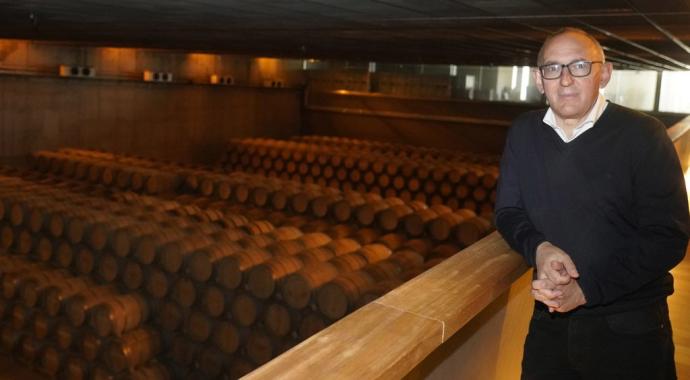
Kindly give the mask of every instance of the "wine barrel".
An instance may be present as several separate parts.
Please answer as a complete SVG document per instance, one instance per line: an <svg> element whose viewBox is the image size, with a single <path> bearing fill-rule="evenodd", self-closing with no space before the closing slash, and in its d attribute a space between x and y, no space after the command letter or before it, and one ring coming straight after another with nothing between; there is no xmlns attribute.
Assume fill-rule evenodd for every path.
<svg viewBox="0 0 690 380"><path fill-rule="evenodd" d="M33 333L36 338L40 339L44 339L55 332L55 329L57 325L57 319L49 316L44 312L40 311L37 311L34 316L33 321Z"/></svg>
<svg viewBox="0 0 690 380"><path fill-rule="evenodd" d="M215 325L212 336L212 341L215 347L227 354L231 354L237 351L240 345L240 333L239 328L229 321L221 321Z"/></svg>
<svg viewBox="0 0 690 380"><path fill-rule="evenodd" d="M68 278L63 281L58 282L46 287L41 294L43 308L49 316L54 317L63 312L65 308L66 300L80 292L95 286L95 283L88 279L83 277L75 277L73 278Z"/></svg>
<svg viewBox="0 0 690 380"><path fill-rule="evenodd" d="M186 277L180 277L172 284L172 299L176 301L179 305L185 308L188 308L195 304L195 303L199 297L198 292L199 292L195 283L190 279Z"/></svg>
<svg viewBox="0 0 690 380"><path fill-rule="evenodd" d="M476 216L465 220L458 224L455 230L455 238L462 246L466 247L474 243L488 234L493 228L490 221L480 216Z"/></svg>
<svg viewBox="0 0 690 380"><path fill-rule="evenodd" d="M116 292L115 288L111 286L98 286L80 290L80 291L65 301L65 313L67 318L74 327L78 327L83 325L87 318L88 314L92 312L93 308L104 301L108 297L114 296Z"/></svg>
<svg viewBox="0 0 690 380"><path fill-rule="evenodd" d="M155 323L162 328L165 333L179 330L189 315L190 310L181 308L176 302L168 300L163 300L157 310L155 316Z"/></svg>
<svg viewBox="0 0 690 380"><path fill-rule="evenodd" d="M357 271L340 275L330 282L324 285L318 290L316 299L319 311L332 320L336 320L344 316L347 312L352 310L352 307L361 295L364 289L375 283L375 281L366 271Z"/></svg>
<svg viewBox="0 0 690 380"><path fill-rule="evenodd" d="M303 340L317 333L325 328L329 325L326 318L319 313L308 311L302 316L298 330L298 335L299 339Z"/></svg>
<svg viewBox="0 0 690 380"><path fill-rule="evenodd" d="M195 310L189 314L184 323L183 330L186 336L190 338L193 342L201 343L205 342L209 339L213 329L213 323L211 319L203 313Z"/></svg>
<svg viewBox="0 0 690 380"><path fill-rule="evenodd" d="M217 243L197 250L189 256L186 266L186 274L196 281L201 282L207 281L212 276L214 268L220 260L227 256L235 254L242 249L239 244L231 241L221 241Z"/></svg>
<svg viewBox="0 0 690 380"><path fill-rule="evenodd" d="M282 255L274 257L262 264L257 265L248 271L246 283L248 291L254 296L260 299L268 299L274 292L276 287L276 283L290 274L295 273L303 267L303 262L299 257Z"/></svg>
<svg viewBox="0 0 690 380"><path fill-rule="evenodd" d="M327 262L323 262L316 265L306 267L295 273L289 275L285 279L279 286L279 291L282 298L289 306L295 309L302 309L308 305L312 297L312 293L322 285L330 281L338 275L338 271L335 266Z"/></svg>
<svg viewBox="0 0 690 380"><path fill-rule="evenodd" d="M52 345L46 345L39 354L39 371L49 376L54 377L62 370L67 356L67 353L63 351Z"/></svg>
<svg viewBox="0 0 690 380"><path fill-rule="evenodd" d="M98 335L91 331L87 331L80 337L80 341L78 344L80 348L80 353L83 358L89 361L94 361L101 356L101 354L105 345L106 339Z"/></svg>
<svg viewBox="0 0 690 380"><path fill-rule="evenodd" d="M240 326L247 327L254 324L265 307L264 302L246 293L242 292L235 296L231 303L231 311L234 321Z"/></svg>
<svg viewBox="0 0 690 380"><path fill-rule="evenodd" d="M263 331L258 329L252 329L247 339L246 347L247 355L251 361L257 365L261 365L271 360L277 352L276 342Z"/></svg>
<svg viewBox="0 0 690 380"><path fill-rule="evenodd" d="M215 266L215 283L226 289L235 289L241 284L243 273L247 271L251 268L268 260L272 257L266 249L255 248L237 252L237 254L223 257Z"/></svg>
<svg viewBox="0 0 690 380"><path fill-rule="evenodd" d="M103 360L107 367L114 372L119 372L128 369L132 369L147 362L156 356L161 351L161 339L160 335L156 330L147 328L142 328L127 333L121 337L110 342L104 349Z"/></svg>
<svg viewBox="0 0 690 380"><path fill-rule="evenodd" d="M149 313L149 306L146 300L140 294L124 294L106 298L103 302L93 308L90 314L89 324L100 337L114 336L118 337L129 331L133 330L139 326L148 319Z"/></svg>
<svg viewBox="0 0 690 380"><path fill-rule="evenodd" d="M218 378L221 374L224 367L224 363L227 359L226 354L212 346L204 346L201 350L197 361L198 369L206 376L210 378Z"/></svg>

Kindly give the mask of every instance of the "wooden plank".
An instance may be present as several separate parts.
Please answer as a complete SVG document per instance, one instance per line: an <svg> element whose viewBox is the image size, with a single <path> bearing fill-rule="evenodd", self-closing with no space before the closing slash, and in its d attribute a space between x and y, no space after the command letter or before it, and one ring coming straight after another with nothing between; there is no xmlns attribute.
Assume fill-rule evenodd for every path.
<svg viewBox="0 0 690 380"><path fill-rule="evenodd" d="M522 257L512 251L496 231L488 236L440 264L376 301L378 303L436 320L443 321L445 328L444 341L453 334L510 286L521 275L527 270Z"/></svg>
<svg viewBox="0 0 690 380"><path fill-rule="evenodd" d="M375 303L370 303L344 319L306 340L292 349L246 376L242 379L367 379L400 378L441 343L442 326L440 322Z"/></svg>

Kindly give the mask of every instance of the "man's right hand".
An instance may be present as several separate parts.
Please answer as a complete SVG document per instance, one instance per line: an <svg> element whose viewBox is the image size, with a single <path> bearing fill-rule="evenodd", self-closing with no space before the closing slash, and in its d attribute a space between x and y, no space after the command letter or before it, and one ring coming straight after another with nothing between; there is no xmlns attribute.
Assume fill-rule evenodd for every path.
<svg viewBox="0 0 690 380"><path fill-rule="evenodd" d="M579 274L574 263L568 254L561 249L549 242L543 242L536 248L536 264L535 268L537 273L537 279L547 279L556 285L563 285L567 284L574 278L578 278Z"/></svg>

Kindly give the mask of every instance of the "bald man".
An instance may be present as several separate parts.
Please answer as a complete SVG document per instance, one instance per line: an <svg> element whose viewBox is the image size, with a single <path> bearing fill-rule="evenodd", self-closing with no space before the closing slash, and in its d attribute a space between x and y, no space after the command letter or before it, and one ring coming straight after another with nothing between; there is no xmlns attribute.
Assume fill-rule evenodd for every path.
<svg viewBox="0 0 690 380"><path fill-rule="evenodd" d="M651 117L607 101L600 92L611 78L612 68L597 40L581 29L565 28L547 38L540 51L534 76L538 89L548 98L549 108L524 114L515 120L509 132L502 159L495 211L497 228L505 239L534 269L532 288L535 306L524 349L522 379L675 379L674 349L666 299L673 291L673 279L669 272L685 255L690 225L684 180L677 156L663 124Z"/></svg>

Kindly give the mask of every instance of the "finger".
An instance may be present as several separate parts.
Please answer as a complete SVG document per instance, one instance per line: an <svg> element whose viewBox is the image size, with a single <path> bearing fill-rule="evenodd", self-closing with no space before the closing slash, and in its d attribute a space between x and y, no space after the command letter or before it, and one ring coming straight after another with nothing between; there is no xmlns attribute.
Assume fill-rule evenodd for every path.
<svg viewBox="0 0 690 380"><path fill-rule="evenodd" d="M547 278L556 284L563 285L569 283L571 279L570 275L566 273L562 273L553 269L550 264L543 271Z"/></svg>
<svg viewBox="0 0 690 380"><path fill-rule="evenodd" d="M572 305L568 304L564 304L557 307L556 306L555 311L561 313L566 313L574 309L574 308Z"/></svg>
<svg viewBox="0 0 690 380"><path fill-rule="evenodd" d="M532 294L534 299L545 304L546 305L550 307L557 308L561 305L560 301L555 300L546 298L541 294L533 291Z"/></svg>
<svg viewBox="0 0 690 380"><path fill-rule="evenodd" d="M573 278L577 278L579 277L579 273L574 263L570 257L568 256L567 256L563 258L563 260L562 264L564 265L565 269L569 276Z"/></svg>
<svg viewBox="0 0 690 380"><path fill-rule="evenodd" d="M551 280L547 279L539 279L541 280L536 280L532 281L532 288L535 289L554 289L556 288L556 284L554 284Z"/></svg>
<svg viewBox="0 0 690 380"><path fill-rule="evenodd" d="M544 296L542 297L544 297L550 300L558 300L559 302L563 299L563 295L561 291L557 290L543 290L539 292Z"/></svg>
<svg viewBox="0 0 690 380"><path fill-rule="evenodd" d="M550 261L551 268L556 271L562 276L564 276L568 275L568 273L563 262L559 261L552 261L551 263Z"/></svg>
<svg viewBox="0 0 690 380"><path fill-rule="evenodd" d="M562 299L562 293L560 290L540 289L542 290L535 289L534 292L538 294L542 297L549 300Z"/></svg>
<svg viewBox="0 0 690 380"><path fill-rule="evenodd" d="M540 292L544 292L542 293L549 298L553 298L562 297L563 293L563 289L558 287L554 283L547 279L543 280L534 280L532 283L532 290Z"/></svg>

